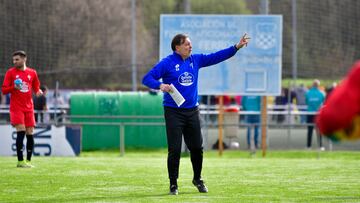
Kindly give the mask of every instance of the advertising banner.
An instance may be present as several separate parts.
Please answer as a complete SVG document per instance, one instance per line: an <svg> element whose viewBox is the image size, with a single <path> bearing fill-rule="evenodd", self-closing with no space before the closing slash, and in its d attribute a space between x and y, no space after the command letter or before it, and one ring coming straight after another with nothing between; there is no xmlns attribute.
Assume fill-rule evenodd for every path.
<svg viewBox="0 0 360 203"><path fill-rule="evenodd" d="M75 156L80 154L81 148L81 127L67 127L63 126L59 127L49 125L49 126L40 127L36 127L34 131L34 141L35 141L33 154L36 156ZM9 125L0 125L0 156L16 156L16 138L17 136L16 129ZM26 145L26 137L24 140L24 148Z"/></svg>

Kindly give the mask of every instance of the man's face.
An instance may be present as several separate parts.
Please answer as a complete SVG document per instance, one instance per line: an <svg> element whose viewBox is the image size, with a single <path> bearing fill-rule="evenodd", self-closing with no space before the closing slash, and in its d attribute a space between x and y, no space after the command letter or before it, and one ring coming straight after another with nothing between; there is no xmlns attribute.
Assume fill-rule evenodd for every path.
<svg viewBox="0 0 360 203"><path fill-rule="evenodd" d="M176 46L176 52L180 54L184 60L185 59L188 58L191 54L192 50L192 46L191 42L189 38L186 38L184 42L180 45Z"/></svg>
<svg viewBox="0 0 360 203"><path fill-rule="evenodd" d="M22 68L24 65L26 61L26 57L22 57L18 55L14 55L16 56L13 56L13 62L14 66L18 68Z"/></svg>

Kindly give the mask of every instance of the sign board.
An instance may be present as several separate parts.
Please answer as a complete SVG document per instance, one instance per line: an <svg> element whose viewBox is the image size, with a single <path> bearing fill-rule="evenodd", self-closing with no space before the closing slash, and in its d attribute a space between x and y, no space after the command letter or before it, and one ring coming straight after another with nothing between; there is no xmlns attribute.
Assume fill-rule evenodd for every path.
<svg viewBox="0 0 360 203"><path fill-rule="evenodd" d="M75 156L80 154L81 148L81 127L64 127L66 126L58 127L49 125L49 126L40 127L36 127L33 134L34 138L34 149L33 154L36 156ZM16 129L9 125L0 125L0 156L16 156L16 138L17 136ZM24 140L24 148L26 145L26 137ZM26 155L24 149L24 157Z"/></svg>
<svg viewBox="0 0 360 203"><path fill-rule="evenodd" d="M235 56L223 62L216 65L200 69L199 80L199 94L206 95L260 95L267 96L280 95L281 89L282 37L282 15L161 15L160 24L160 58L163 58L172 53L171 46L171 41L174 36L179 33L183 33L188 34L192 43L193 50L193 54L200 53L208 54L228 47L237 43L243 34L247 33L251 39L247 47L239 50Z"/></svg>

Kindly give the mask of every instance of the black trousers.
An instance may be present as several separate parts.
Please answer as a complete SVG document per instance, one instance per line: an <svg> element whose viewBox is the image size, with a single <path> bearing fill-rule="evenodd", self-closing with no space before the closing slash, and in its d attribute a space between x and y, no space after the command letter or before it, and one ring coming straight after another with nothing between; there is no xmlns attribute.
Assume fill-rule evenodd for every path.
<svg viewBox="0 0 360 203"><path fill-rule="evenodd" d="M200 179L201 177L202 166L203 158L203 149L202 145L203 141L202 139L200 122L199 111L197 107L189 109L183 109L167 107L164 107L167 137L168 149L168 158L167 162L169 179L171 184L175 184L178 177L181 151L182 140L182 136L184 136L184 140L190 152L191 161L193 169L194 174L193 179Z"/></svg>
<svg viewBox="0 0 360 203"><path fill-rule="evenodd" d="M42 113L35 113L35 121L38 122L43 123L44 121L44 113L40 112Z"/></svg>
<svg viewBox="0 0 360 203"><path fill-rule="evenodd" d="M308 148L311 147L312 142L312 138L314 127L314 126L308 126L307 129L307 146ZM319 146L320 147L324 146L322 144L322 137L319 132L317 128L315 127L316 135L318 140ZM315 122L315 117L316 119L315 115L307 115L307 123L310 124L314 124Z"/></svg>

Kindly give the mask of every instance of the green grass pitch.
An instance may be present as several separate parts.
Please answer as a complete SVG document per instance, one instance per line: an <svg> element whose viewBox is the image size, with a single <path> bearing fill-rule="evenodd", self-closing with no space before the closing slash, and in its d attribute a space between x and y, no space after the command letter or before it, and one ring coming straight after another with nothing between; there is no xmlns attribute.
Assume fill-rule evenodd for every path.
<svg viewBox="0 0 360 203"><path fill-rule="evenodd" d="M37 167L29 169L16 168L16 157L0 157L0 202L157 202L298 202L360 202L360 152L322 152L318 155L317 151L268 151L266 158L262 158L260 152L253 156L243 151L225 151L222 157L219 157L216 151L204 152L203 177L209 189L209 193L201 195L191 183L192 177L192 171L189 157L182 157L180 165L179 184L179 196L168 196L168 182L166 164L166 150L150 151L139 151L131 150L126 153L124 157L120 157L118 151L94 152L83 152L80 157L33 157L33 164Z"/></svg>

